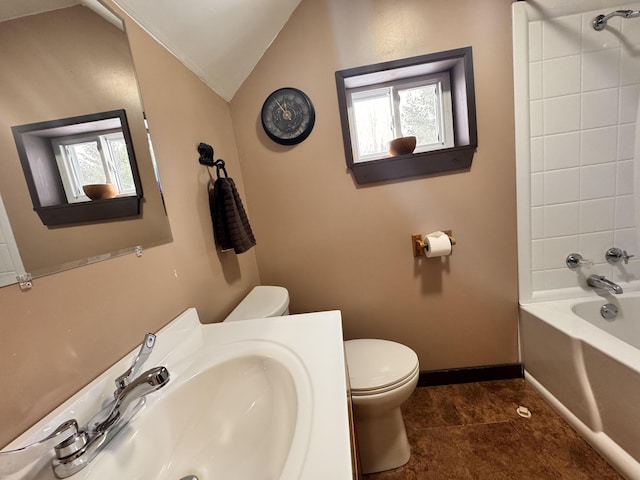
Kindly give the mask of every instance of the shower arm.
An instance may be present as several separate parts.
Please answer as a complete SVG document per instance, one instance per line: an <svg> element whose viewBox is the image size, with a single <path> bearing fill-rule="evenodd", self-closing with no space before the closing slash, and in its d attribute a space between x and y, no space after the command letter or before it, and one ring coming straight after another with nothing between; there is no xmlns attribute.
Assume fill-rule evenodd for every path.
<svg viewBox="0 0 640 480"><path fill-rule="evenodd" d="M625 18L632 18L640 16L640 11L626 10L618 10L605 15L599 15L594 18L592 25L595 30L600 31L604 29L606 25L608 20L613 17L618 16Z"/></svg>

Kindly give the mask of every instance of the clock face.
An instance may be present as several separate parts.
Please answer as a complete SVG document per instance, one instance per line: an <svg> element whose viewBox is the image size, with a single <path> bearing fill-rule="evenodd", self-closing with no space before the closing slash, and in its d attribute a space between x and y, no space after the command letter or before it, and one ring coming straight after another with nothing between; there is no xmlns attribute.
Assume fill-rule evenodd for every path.
<svg viewBox="0 0 640 480"><path fill-rule="evenodd" d="M308 137L312 130L315 122L315 110L308 96L303 92L294 88L282 88L273 92L265 101L262 108L261 117L263 127L268 136L277 143L284 145L293 145L301 142Z"/></svg>

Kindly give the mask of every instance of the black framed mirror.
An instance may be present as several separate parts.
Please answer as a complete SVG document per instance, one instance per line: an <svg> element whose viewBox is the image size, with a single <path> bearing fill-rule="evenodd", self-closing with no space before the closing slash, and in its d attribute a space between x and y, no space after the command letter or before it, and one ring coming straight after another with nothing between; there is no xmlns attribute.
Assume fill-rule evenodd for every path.
<svg viewBox="0 0 640 480"><path fill-rule="evenodd" d="M471 47L457 49L337 71L335 75L346 163L357 183L361 184L468 169L478 144L477 133L472 51Z"/></svg>

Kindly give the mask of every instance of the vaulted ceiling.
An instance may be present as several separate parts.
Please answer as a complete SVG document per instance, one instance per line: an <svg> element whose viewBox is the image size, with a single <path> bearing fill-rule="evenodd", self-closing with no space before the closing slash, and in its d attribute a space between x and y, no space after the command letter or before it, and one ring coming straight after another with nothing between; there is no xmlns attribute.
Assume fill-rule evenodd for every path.
<svg viewBox="0 0 640 480"><path fill-rule="evenodd" d="M301 0L113 0L118 5L152 36L206 83L213 90L225 100L230 101L292 14ZM81 3L95 10L101 9L97 0L0 0L0 20L13 18Z"/></svg>
<svg viewBox="0 0 640 480"><path fill-rule="evenodd" d="M216 92L227 101L231 99L273 41L301 0L113 0L118 5Z"/></svg>

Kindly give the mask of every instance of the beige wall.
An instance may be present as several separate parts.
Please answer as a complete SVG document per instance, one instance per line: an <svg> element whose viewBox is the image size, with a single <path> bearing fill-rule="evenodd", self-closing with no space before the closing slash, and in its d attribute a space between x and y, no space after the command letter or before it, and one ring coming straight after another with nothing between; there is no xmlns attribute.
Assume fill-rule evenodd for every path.
<svg viewBox="0 0 640 480"><path fill-rule="evenodd" d="M0 399L0 445L9 441L139 343L145 331L156 331L188 306L196 306L204 320L220 320L254 283L262 283L283 285L291 291L293 312L340 308L343 312L346 337L382 337L404 342L418 352L423 370L517 362L516 322L517 308L513 121L509 0L486 0L481 7L472 0L350 0L305 0L229 106L133 23L127 23L134 60L158 158L174 240L171 244L147 250L140 259L130 255L36 280L33 290L22 294L16 286L0 288L0 363L3 367L3 394ZM357 187L345 167L333 74L335 70L469 45L473 47L477 99L479 148L469 172ZM197 162L196 144L202 140L215 146L217 156L226 159L229 173L239 184L259 245L244 255L215 254L205 188L207 174ZM258 115L266 95L281 86L295 86L309 93L317 108L317 125L307 141L293 148L277 147L262 132ZM459 242L453 256L443 261L412 258L410 234L451 227Z"/></svg>
<svg viewBox="0 0 640 480"><path fill-rule="evenodd" d="M158 239L170 240L171 236L153 171L136 78L126 34L87 8L77 6L3 22L0 31L0 43L3 47L0 57L0 102L2 109L0 122L0 188L26 271L35 275L55 271L56 267L70 262L140 245L158 244ZM33 207L11 130L13 126L107 111L125 109L134 145L144 194L142 216L125 220L50 228L43 224Z"/></svg>
<svg viewBox="0 0 640 480"><path fill-rule="evenodd" d="M127 22L132 51L159 164L174 241L167 245L146 250L141 258L130 255L35 280L33 290L21 293L16 285L0 289L0 361L3 387L0 399L0 445L4 445L95 377L140 342L145 332L156 331L187 307L196 306L203 321L221 320L252 286L259 282L254 250L238 256L231 253L217 254L214 249L206 189L207 173L198 163L196 147L200 140L212 144L218 155L226 160L229 173L236 181L244 198L244 191L228 105L132 22ZM248 206L249 217L253 222L253 213Z"/></svg>
<svg viewBox="0 0 640 480"><path fill-rule="evenodd" d="M291 291L293 312L333 309L342 309L345 337L380 337L400 341L412 347L419 355L422 371L517 362L517 296L515 182L510 0L455 0L402 0L304 0L231 103L233 125L256 234L260 241L256 255L262 283L283 285ZM367 186L356 186L345 166L334 76L336 70L467 46L473 46L479 145L471 171ZM309 94L317 110L316 128L305 142L295 147L278 147L263 134L259 118L260 106L269 93L282 86L295 86ZM447 260L412 258L411 234L451 228L459 243Z"/></svg>

